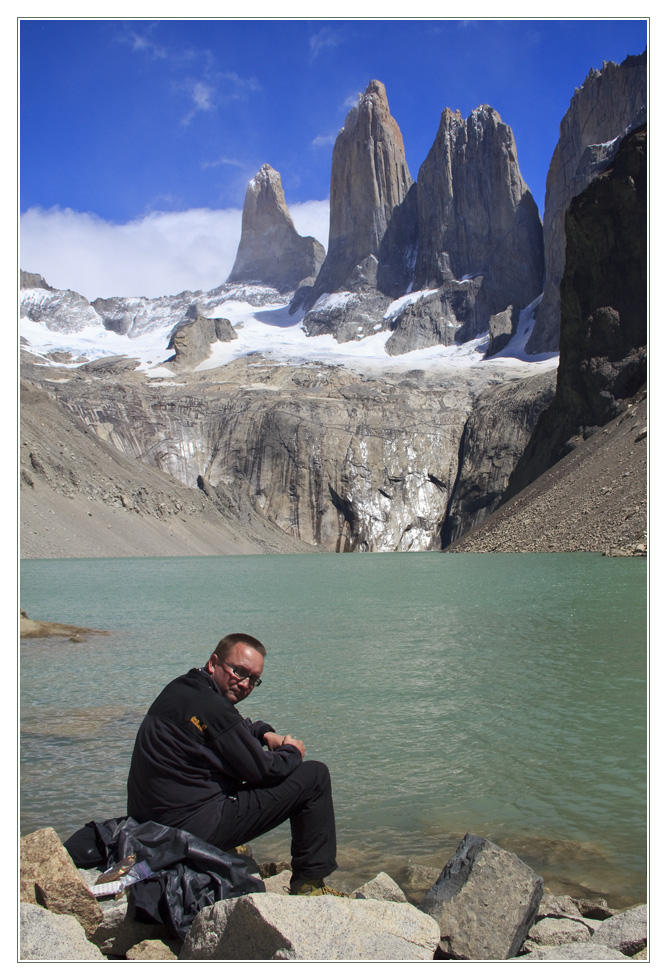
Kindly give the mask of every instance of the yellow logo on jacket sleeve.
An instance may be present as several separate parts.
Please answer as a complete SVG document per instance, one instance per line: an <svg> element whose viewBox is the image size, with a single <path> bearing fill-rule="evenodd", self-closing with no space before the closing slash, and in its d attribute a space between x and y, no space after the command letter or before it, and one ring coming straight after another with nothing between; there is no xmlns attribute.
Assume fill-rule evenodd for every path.
<svg viewBox="0 0 667 980"><path fill-rule="evenodd" d="M203 723L194 715L193 715L190 720L196 728L203 732L207 729L207 725Z"/></svg>

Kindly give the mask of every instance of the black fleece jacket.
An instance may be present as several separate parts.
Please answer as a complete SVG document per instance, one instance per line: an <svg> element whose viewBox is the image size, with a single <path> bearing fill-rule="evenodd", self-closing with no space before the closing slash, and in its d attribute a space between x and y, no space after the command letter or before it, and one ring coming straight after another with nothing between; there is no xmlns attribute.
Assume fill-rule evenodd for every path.
<svg viewBox="0 0 667 980"><path fill-rule="evenodd" d="M222 804L226 796L233 795L245 784L250 787L270 786L282 782L301 762L301 754L295 746L285 745L272 752L264 750L263 735L274 729L268 724L243 718L232 703L224 696L206 669L195 668L169 683L151 706L137 733L128 780L128 815L140 822L151 820L170 826L182 828L205 840L214 834L220 820Z"/></svg>

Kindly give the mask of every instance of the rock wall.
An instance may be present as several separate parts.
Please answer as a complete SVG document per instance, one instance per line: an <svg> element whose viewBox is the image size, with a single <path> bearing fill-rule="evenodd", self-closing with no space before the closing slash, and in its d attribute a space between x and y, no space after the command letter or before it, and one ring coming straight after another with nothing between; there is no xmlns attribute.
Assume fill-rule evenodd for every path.
<svg viewBox="0 0 667 980"><path fill-rule="evenodd" d="M396 208L402 201L413 183L405 158L402 135L390 112L384 85L373 79L348 114L334 146L332 161L330 201L330 230L327 256L314 285L306 306L309 310L323 294L335 293L349 288L351 279L355 286L366 285L372 288L376 285L377 260L383 238ZM305 324L309 333L318 333L318 323L306 317Z"/></svg>
<svg viewBox="0 0 667 980"><path fill-rule="evenodd" d="M302 280L316 276L324 260L325 252L323 246L312 237L303 237L298 234L286 205L280 175L269 164L264 164L247 186L242 218L242 234L234 265L227 283L255 283L276 288L281 292L294 291Z"/></svg>
<svg viewBox="0 0 667 980"><path fill-rule="evenodd" d="M189 486L199 486L215 501L218 491L250 502L258 514L299 540L335 551L438 549L447 502L456 477L460 439L474 396L467 380L447 385L421 385L414 379L366 381L349 371L321 366L296 368L234 364L176 388L118 379L99 380L95 386L73 380L58 389L59 396L76 416L123 453L166 471Z"/></svg>
<svg viewBox="0 0 667 980"><path fill-rule="evenodd" d="M418 174L418 235L414 282L414 289L425 289L481 277L481 287L457 334L457 339L466 340L488 330L490 316L513 306L515 325L519 312L542 292L544 267L541 223L537 207L520 173L515 142L511 129L490 106L478 106L467 119L449 109L444 110L434 143Z"/></svg>
<svg viewBox="0 0 667 980"><path fill-rule="evenodd" d="M647 140L645 126L623 138L610 168L596 179L571 203L566 220L566 264L561 286L561 352L555 399L541 418L508 484L505 500L527 486L600 426L605 425L620 412L623 400L632 397L646 383L647 305Z"/></svg>
<svg viewBox="0 0 667 980"><path fill-rule="evenodd" d="M606 167L613 156L623 135L647 120L647 58L645 53L628 57L619 65L613 62L606 62L601 70L592 69L581 87L576 90L560 126L560 136L552 158L547 177L544 216L546 279L543 299L537 314L535 327L526 349L531 353L559 350L560 328L560 283L565 265L565 214L573 198L582 192L592 179Z"/></svg>
<svg viewBox="0 0 667 980"><path fill-rule="evenodd" d="M442 536L442 545L445 549L460 537L480 524L498 505L512 472L521 456L540 415L553 400L557 373L553 370L526 380L492 386L479 397L465 425L460 450L461 463L449 505Z"/></svg>

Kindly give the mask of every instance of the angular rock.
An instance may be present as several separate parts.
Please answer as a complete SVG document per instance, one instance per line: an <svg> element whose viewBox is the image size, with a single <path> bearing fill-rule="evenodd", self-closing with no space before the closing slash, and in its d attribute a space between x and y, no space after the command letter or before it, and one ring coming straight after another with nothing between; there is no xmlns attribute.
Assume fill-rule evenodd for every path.
<svg viewBox="0 0 667 980"><path fill-rule="evenodd" d="M623 138L610 168L573 200L567 215L567 260L561 286L561 352L555 397L535 428L524 453L510 479L503 502L534 481L573 448L572 438L591 435L593 427L605 425L620 412L623 400L634 396L646 382L647 306L647 133L643 127Z"/></svg>
<svg viewBox="0 0 667 980"><path fill-rule="evenodd" d="M604 920L616 914L618 910L610 909L605 899L572 898L572 901L581 915L589 919Z"/></svg>
<svg viewBox="0 0 667 980"><path fill-rule="evenodd" d="M460 466L449 504L442 535L443 547L448 547L466 533L481 524L498 506L512 473L523 453L541 414L553 401L556 384L556 370L525 379L493 386L479 396L465 424L459 454Z"/></svg>
<svg viewBox="0 0 667 980"><path fill-rule="evenodd" d="M617 914L607 919L600 925L595 934L595 941L618 950L627 956L633 956L647 946L647 905L642 905Z"/></svg>
<svg viewBox="0 0 667 980"><path fill-rule="evenodd" d="M617 951L606 946L590 942L580 942L559 946L543 947L536 949L524 956L519 957L521 962L540 960L556 961L565 960L569 961L622 960L628 961L628 957Z"/></svg>
<svg viewBox="0 0 667 980"><path fill-rule="evenodd" d="M560 329L560 284L565 265L566 250L565 215L573 198L582 192L595 176L605 169L617 150L619 138L647 120L647 60L646 51L640 55L627 57L620 65L607 61L600 70L591 69L582 86L576 90L560 126L560 135L547 174L544 216L546 279L543 298L538 311L534 329L526 348L529 353L558 350Z"/></svg>
<svg viewBox="0 0 667 980"><path fill-rule="evenodd" d="M396 877L408 900L416 905L432 887L437 880L440 873L437 868L410 863L399 870Z"/></svg>
<svg viewBox="0 0 667 980"><path fill-rule="evenodd" d="M329 896L301 898L266 894L258 894L220 902L198 913L178 959L309 960L431 960L439 938L437 923L407 903L350 900Z"/></svg>
<svg viewBox="0 0 667 980"><path fill-rule="evenodd" d="M449 345L456 341L460 327L468 320L474 307L475 299L481 285L481 278L476 278L459 283L453 281L440 289L424 290L402 297L387 308L383 318L393 332L385 344L385 351L392 356L440 344Z"/></svg>
<svg viewBox="0 0 667 980"><path fill-rule="evenodd" d="M558 918L549 916L541 919L532 926L529 933L529 940L539 945L548 946L566 945L575 942L589 942L592 932L583 921L578 921L568 918Z"/></svg>
<svg viewBox="0 0 667 980"><path fill-rule="evenodd" d="M96 899L87 888L55 831L51 828L45 828L21 838L20 877L20 902L39 905L55 913L75 916L89 937L94 934L103 917Z"/></svg>
<svg viewBox="0 0 667 980"><path fill-rule="evenodd" d="M542 899L539 908L537 916L538 921L546 916L563 917L567 917L577 919L582 918L584 914L581 910L576 900L567 895L559 896L555 896L551 894L545 894Z"/></svg>
<svg viewBox="0 0 667 980"><path fill-rule="evenodd" d="M294 291L302 280L316 276L325 258L325 248L312 237L302 237L297 232L285 201L280 174L265 163L247 186L242 219L242 234L235 262L227 282L232 283L257 283L275 288L282 292Z"/></svg>
<svg viewBox="0 0 667 980"><path fill-rule="evenodd" d="M275 875L263 879L266 890L266 892L281 895L285 895L289 893L292 875L291 868L287 868Z"/></svg>
<svg viewBox="0 0 667 980"><path fill-rule="evenodd" d="M467 119L447 108L443 112L434 143L418 174L418 237L413 289L424 289L481 277L481 287L467 316L459 328L457 340L467 340L488 331L490 317L512 308L510 323L516 328L519 311L530 304L542 291L544 271L542 227L537 207L521 174L512 130L489 105L479 105Z"/></svg>
<svg viewBox="0 0 667 980"><path fill-rule="evenodd" d="M355 888L354 897L364 899L369 899L390 902L408 902L404 893L392 878L384 872L381 872L371 880L356 890Z"/></svg>
<svg viewBox="0 0 667 980"><path fill-rule="evenodd" d="M238 336L230 321L225 318L206 318L194 304L184 318L173 330L166 348L175 350L175 354L164 363L171 367L180 370L186 370L194 367L208 359L212 351L211 345L216 342L229 342Z"/></svg>
<svg viewBox="0 0 667 980"><path fill-rule="evenodd" d="M506 851L484 838L467 833L455 854L446 865L437 881L419 905L420 910L432 916L438 922L441 938L440 947L447 956L458 959L508 959L517 955L535 919L543 892L543 880L515 855Z"/></svg>
<svg viewBox="0 0 667 980"><path fill-rule="evenodd" d="M127 950L126 959L131 960L177 960L178 956L163 942L159 940L145 940Z"/></svg>
<svg viewBox="0 0 667 980"><path fill-rule="evenodd" d="M91 942L95 944L105 956L123 957L129 949L147 941L169 941L169 932L165 925L145 923L135 919L133 910L129 907L127 890L116 895L98 900L98 906L103 917L95 932L90 937ZM101 873L96 869L78 869L78 874L87 885L93 885Z"/></svg>
<svg viewBox="0 0 667 980"><path fill-rule="evenodd" d="M395 211L413 183L406 161L402 137L398 125L391 115L384 85L373 79L349 113L334 145L331 175L329 244L327 255L306 304L310 310L323 294L332 294L355 287L357 291L375 288L377 281L377 262L383 238ZM331 332L307 315L303 324L309 334Z"/></svg>
<svg viewBox="0 0 667 980"><path fill-rule="evenodd" d="M97 946L87 940L85 932L79 921L72 915L58 914L36 905L20 903L20 960L105 960Z"/></svg>

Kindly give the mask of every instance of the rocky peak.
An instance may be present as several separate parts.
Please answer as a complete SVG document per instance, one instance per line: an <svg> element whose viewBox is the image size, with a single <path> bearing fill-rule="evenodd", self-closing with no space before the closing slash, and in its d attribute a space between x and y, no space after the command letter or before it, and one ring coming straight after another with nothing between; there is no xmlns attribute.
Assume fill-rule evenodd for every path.
<svg viewBox="0 0 667 980"><path fill-rule="evenodd" d="M551 161L547 177L544 216L544 230L546 275L544 296L537 313L535 328L526 349L532 353L557 350L559 346L560 324L560 284L565 266L565 215L572 199L583 191L593 179L609 165L623 136L647 120L647 66L646 51L641 55L629 56L619 65L613 62L605 62L601 70L591 70L581 87L576 89L560 127L560 136Z"/></svg>
<svg viewBox="0 0 667 980"><path fill-rule="evenodd" d="M375 286L375 273L382 240L396 208L400 205L413 182L406 162L403 141L398 125L391 115L384 85L376 80L371 80L355 107L350 110L334 145L331 178L329 247L327 257L317 278L308 302L310 308L322 294L336 292L349 287ZM362 267L354 282L349 282L357 267Z"/></svg>
<svg viewBox="0 0 667 980"><path fill-rule="evenodd" d="M419 172L416 190L416 218L405 222L416 226L412 280L409 290L439 290L438 296L428 297L429 315L416 324L417 305L410 310L409 349L443 342L464 341L488 331L491 318L504 314L502 335L505 342L516 328L519 313L542 292L544 268L542 230L538 209L520 173L513 132L492 107L480 104L466 120L458 110L444 109L433 145ZM400 350L404 345L400 335L407 329L401 318L395 320L391 347ZM414 195L410 195L404 205L415 208Z"/></svg>
<svg viewBox="0 0 667 980"><path fill-rule="evenodd" d="M280 174L268 164L264 164L247 186L242 219L242 234L235 262L228 283L256 283L276 288L282 292L294 291L302 280L316 275L324 259L325 253L323 246L312 237L302 237L297 232L286 204Z"/></svg>

